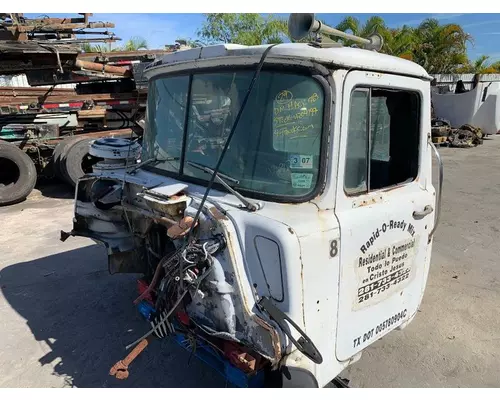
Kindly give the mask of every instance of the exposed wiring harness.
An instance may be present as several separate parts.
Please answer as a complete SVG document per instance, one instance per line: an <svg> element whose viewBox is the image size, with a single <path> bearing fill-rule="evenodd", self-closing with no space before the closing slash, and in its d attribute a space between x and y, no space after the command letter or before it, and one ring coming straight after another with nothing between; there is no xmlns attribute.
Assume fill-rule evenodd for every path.
<svg viewBox="0 0 500 400"><path fill-rule="evenodd" d="M171 329L165 329L165 324L174 311L178 308L185 296L191 291L192 297L197 296L201 284L210 273L212 269L212 258L217 252L221 251L225 244L223 240L218 238L200 243L192 243L175 251L173 254L163 258L158 265L158 266L150 286L152 289L154 281L158 281L159 271L164 270L165 275L159 285L157 292L157 300L155 305L156 309L164 310L168 308L169 312L160 311L161 318L156 323L152 324L152 329L134 342L128 345L126 349L132 347L153 333L164 332ZM135 302L147 296L145 291ZM182 271L180 275L176 271Z"/></svg>

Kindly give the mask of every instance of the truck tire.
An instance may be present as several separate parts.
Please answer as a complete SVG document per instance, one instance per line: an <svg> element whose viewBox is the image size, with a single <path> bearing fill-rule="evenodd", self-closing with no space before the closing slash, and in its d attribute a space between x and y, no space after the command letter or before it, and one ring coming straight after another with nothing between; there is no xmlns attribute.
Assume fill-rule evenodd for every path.
<svg viewBox="0 0 500 400"><path fill-rule="evenodd" d="M89 145L94 139L87 138L73 143L71 145L63 155L60 164L62 174L66 182L72 186L75 187L78 181L78 179L87 173L92 172L92 165L99 160L89 155Z"/></svg>
<svg viewBox="0 0 500 400"><path fill-rule="evenodd" d="M4 141L0 141L0 206L8 205L18 203L26 199L33 189L37 180L37 173L36 168L31 158L16 146Z"/></svg>
<svg viewBox="0 0 500 400"><path fill-rule="evenodd" d="M61 166L62 159L72 145L77 142L84 139L84 137L74 136L70 136L62 141L55 147L54 152L52 157L54 173L56 177L57 177L61 180L66 180L62 171Z"/></svg>

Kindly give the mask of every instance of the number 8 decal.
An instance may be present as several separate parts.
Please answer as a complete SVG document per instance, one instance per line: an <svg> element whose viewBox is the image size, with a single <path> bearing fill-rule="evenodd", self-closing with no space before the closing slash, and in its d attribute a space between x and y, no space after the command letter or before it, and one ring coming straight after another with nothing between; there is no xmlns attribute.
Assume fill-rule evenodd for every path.
<svg viewBox="0 0 500 400"><path fill-rule="evenodd" d="M338 241L339 240L335 239L330 242L330 258L333 258L337 256L338 252Z"/></svg>

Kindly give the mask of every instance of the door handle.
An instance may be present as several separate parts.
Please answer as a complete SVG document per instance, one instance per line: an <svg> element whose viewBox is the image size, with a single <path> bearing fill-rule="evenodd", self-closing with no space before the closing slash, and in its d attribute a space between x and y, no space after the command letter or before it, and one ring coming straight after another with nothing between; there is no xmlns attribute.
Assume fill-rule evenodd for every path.
<svg viewBox="0 0 500 400"><path fill-rule="evenodd" d="M440 155L436 147L430 137L428 142L435 154L437 161L439 175L438 188L436 203L436 210L435 217L434 226L432 230L429 235L428 241L430 242L435 231L438 225L440 218L441 208L442 190L444 170L443 163Z"/></svg>
<svg viewBox="0 0 500 400"><path fill-rule="evenodd" d="M433 212L433 207L430 205L426 205L422 211L415 211L413 212L413 216L415 219L419 219L424 217L429 214Z"/></svg>

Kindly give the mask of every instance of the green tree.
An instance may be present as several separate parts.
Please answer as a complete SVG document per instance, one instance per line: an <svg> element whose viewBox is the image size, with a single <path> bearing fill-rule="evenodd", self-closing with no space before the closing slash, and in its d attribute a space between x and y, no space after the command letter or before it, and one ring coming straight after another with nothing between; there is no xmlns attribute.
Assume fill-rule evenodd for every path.
<svg viewBox="0 0 500 400"><path fill-rule="evenodd" d="M387 36L390 35L390 32L386 25L384 19L378 16L373 16L368 19L364 24L361 24L360 20L352 16L348 16L343 19L336 27L336 29L353 34L354 35L366 38L373 33L377 33L383 36ZM345 43L350 43L352 42L342 39L341 40Z"/></svg>
<svg viewBox="0 0 500 400"><path fill-rule="evenodd" d="M469 63L466 46L468 42L473 43L472 36L465 32L461 26L457 24L447 24L441 25L437 19L425 19L414 31L415 37L415 44L413 50L413 61L419 64L426 69L428 73L455 73Z"/></svg>
<svg viewBox="0 0 500 400"><path fill-rule="evenodd" d="M201 40L189 38L177 38L176 41L177 42L185 41L186 45L192 48L202 47L207 45L206 43Z"/></svg>
<svg viewBox="0 0 500 400"><path fill-rule="evenodd" d="M146 40L141 37L132 37L126 42L124 46L111 47L111 45L93 45L89 43L84 43L80 46L82 50L87 53L100 53L120 51L136 51L142 49L148 49L148 45Z"/></svg>
<svg viewBox="0 0 500 400"><path fill-rule="evenodd" d="M256 13L232 14L218 13L205 14L206 20L201 28L197 33L200 38L208 44L225 43L232 43L246 45L256 45L272 43L283 43L287 37L287 24L285 20L275 17L271 15L266 17Z"/></svg>
<svg viewBox="0 0 500 400"><path fill-rule="evenodd" d="M392 34L381 17L377 16L371 16L363 25L358 18L348 16L343 19L335 28L341 31L361 37L366 38L375 33L379 34L384 39L384 46L382 50L383 52L391 38ZM346 39L339 39L337 40L345 46L357 45L355 44L357 43Z"/></svg>
<svg viewBox="0 0 500 400"><path fill-rule="evenodd" d="M413 50L416 43L416 39L414 31L411 27L404 25L403 27L394 29L389 29L389 35L385 35L384 40L384 45L382 51L387 54L403 58L409 60L413 60Z"/></svg>
<svg viewBox="0 0 500 400"><path fill-rule="evenodd" d="M118 48L122 51L136 51L142 49L148 49L148 44L147 42L144 38L137 36L129 39L125 44L123 48Z"/></svg>
<svg viewBox="0 0 500 400"><path fill-rule="evenodd" d="M500 62L489 63L490 56L483 55L474 60L469 62L456 72L463 73L485 74L492 73L500 73Z"/></svg>
<svg viewBox="0 0 500 400"><path fill-rule="evenodd" d="M366 38L375 33L380 35L383 39L383 46L381 52L391 55L411 60L413 59L412 51L415 44L415 38L414 31L411 27L404 25L403 27L394 29L388 28L383 18L376 16L372 16L363 24L356 18L349 16L341 21L336 27L336 29L361 37ZM343 39L340 42L347 46L355 45L355 42Z"/></svg>
<svg viewBox="0 0 500 400"><path fill-rule="evenodd" d="M83 51L86 53L97 53L106 52L110 50L104 45L93 45L89 43L83 43L81 47L82 51Z"/></svg>
<svg viewBox="0 0 500 400"><path fill-rule="evenodd" d="M477 60L472 61L468 60L466 44L474 42L472 38L459 24L442 24L436 19L429 18L425 20L417 27L404 26L396 28L389 28L380 16L372 16L362 24L358 18L347 16L335 27L342 31L366 38L375 33L381 35L384 40L382 51L387 54L411 60L419 64L426 69L428 73L443 73L474 72L483 73L500 72L500 62L489 64L487 57L481 57ZM292 41L288 34L287 21L270 15L266 17L259 14L205 14L206 20L201 28L197 33L204 44L225 43L234 43L246 45L257 45L271 43L281 43L285 41ZM352 41L334 38L348 47L356 44ZM307 37L299 42L309 41L313 37Z"/></svg>
<svg viewBox="0 0 500 400"><path fill-rule="evenodd" d="M430 73L453 73L462 69L470 64L466 52L466 44L472 41L472 37L464 31L459 24L447 24L441 25L437 19L426 19L416 28L405 26L393 29L387 27L383 18L376 16L371 17L363 24L356 18L348 16L337 25L337 29L365 38L374 33L380 34L385 41L381 52L414 61L422 66ZM351 41L342 40L345 45L353 45Z"/></svg>

